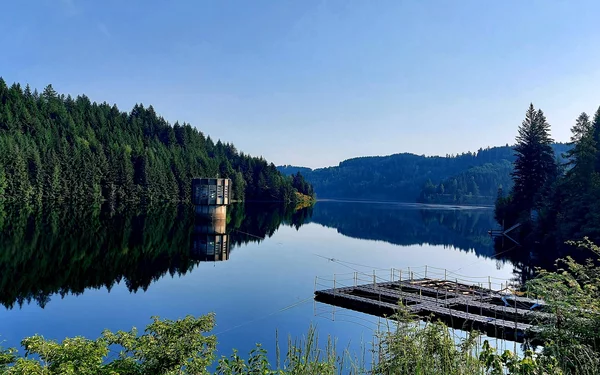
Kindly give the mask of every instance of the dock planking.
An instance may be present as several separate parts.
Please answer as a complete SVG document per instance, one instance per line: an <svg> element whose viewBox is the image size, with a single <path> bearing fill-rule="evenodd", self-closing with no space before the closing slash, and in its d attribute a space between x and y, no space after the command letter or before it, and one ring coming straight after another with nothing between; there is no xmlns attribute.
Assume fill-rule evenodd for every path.
<svg viewBox="0 0 600 375"><path fill-rule="evenodd" d="M493 290L446 280L424 278L411 280L390 281L349 286L315 291L315 299L318 301L367 313L384 317L391 317L397 312L401 303L410 312L425 318L439 319L455 329L477 329L492 337L497 337L521 342L525 339L527 332L535 328L535 323L552 315L539 310L545 306L542 302L519 296L507 296Z"/></svg>

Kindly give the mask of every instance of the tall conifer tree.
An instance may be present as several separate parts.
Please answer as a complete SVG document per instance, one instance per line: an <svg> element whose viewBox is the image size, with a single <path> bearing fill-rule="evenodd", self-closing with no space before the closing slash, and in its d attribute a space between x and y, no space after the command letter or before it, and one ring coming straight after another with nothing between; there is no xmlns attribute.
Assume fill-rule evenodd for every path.
<svg viewBox="0 0 600 375"><path fill-rule="evenodd" d="M571 130L572 131L571 142L572 148L567 152L568 164L573 167L568 171L567 175L578 182L579 186L586 185L590 182L591 176L595 169L596 156L597 152L594 140L594 129L588 115L585 112L580 114Z"/></svg>
<svg viewBox="0 0 600 375"><path fill-rule="evenodd" d="M521 212L530 211L536 207L542 189L557 173L556 160L551 145L553 141L550 135L550 126L541 110L536 111L532 103L526 113L526 117L518 131L515 148L516 159L514 165L514 170L512 174L514 182L513 193L513 200L517 210Z"/></svg>
<svg viewBox="0 0 600 375"><path fill-rule="evenodd" d="M593 141L596 148L598 152L596 159L596 164L595 168L596 172L600 173L600 108L599 106L596 112L593 119L591 125L593 136Z"/></svg>

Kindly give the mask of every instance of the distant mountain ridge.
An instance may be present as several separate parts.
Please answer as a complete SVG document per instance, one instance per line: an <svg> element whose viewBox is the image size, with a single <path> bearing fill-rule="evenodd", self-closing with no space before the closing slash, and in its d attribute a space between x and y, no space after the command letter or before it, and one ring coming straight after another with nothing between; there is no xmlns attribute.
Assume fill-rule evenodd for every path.
<svg viewBox="0 0 600 375"><path fill-rule="evenodd" d="M508 188L511 183L510 175L515 157L512 147L508 146L490 147L457 155L437 156L427 156L408 153L401 153L385 156L369 156L352 158L340 162L338 166L314 169L298 166L285 165L277 167L280 172L289 175L299 172L312 184L318 198L357 199L409 202L464 203L491 203L495 198L498 187ZM553 147L558 158L562 159L569 146L562 143L555 143Z"/></svg>

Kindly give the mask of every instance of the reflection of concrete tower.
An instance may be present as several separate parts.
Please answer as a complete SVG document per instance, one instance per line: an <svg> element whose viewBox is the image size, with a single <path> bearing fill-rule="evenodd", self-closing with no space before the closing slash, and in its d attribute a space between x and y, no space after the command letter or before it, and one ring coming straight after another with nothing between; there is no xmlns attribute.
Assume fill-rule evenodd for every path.
<svg viewBox="0 0 600 375"><path fill-rule="evenodd" d="M195 212L200 215L210 218L226 218L226 207L231 203L231 190L232 184L230 179L220 178L194 178L192 181L192 202L195 206Z"/></svg>
<svg viewBox="0 0 600 375"><path fill-rule="evenodd" d="M229 237L226 230L226 218L221 219L219 218L209 219L201 215L197 216L192 237L192 257L201 261L221 261L228 260L230 249Z"/></svg>
<svg viewBox="0 0 600 375"><path fill-rule="evenodd" d="M198 178L192 180L192 202L195 206L196 217L192 242L192 256L201 261L218 261L227 260L229 256L230 247L228 235L226 229L226 207L230 204L231 198L231 179L209 178Z"/></svg>

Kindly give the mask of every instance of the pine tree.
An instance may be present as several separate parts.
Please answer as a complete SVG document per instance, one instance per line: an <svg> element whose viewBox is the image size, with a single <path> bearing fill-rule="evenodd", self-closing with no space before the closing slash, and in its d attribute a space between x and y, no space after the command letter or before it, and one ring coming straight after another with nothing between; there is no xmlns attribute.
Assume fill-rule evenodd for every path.
<svg viewBox="0 0 600 375"><path fill-rule="evenodd" d="M550 126L541 110L536 111L532 103L526 113L526 117L519 129L516 139L515 153L516 158L512 175L514 183L512 196L518 212L529 212L536 207L539 200L539 195L544 187L556 176L557 168L554 153L551 146L553 141L550 135Z"/></svg>
<svg viewBox="0 0 600 375"><path fill-rule="evenodd" d="M598 153L596 158L595 169L596 172L600 173L600 106L595 113L591 126L593 135L593 139L594 145Z"/></svg>
<svg viewBox="0 0 600 375"><path fill-rule="evenodd" d="M580 188L587 186L591 179L591 175L594 171L597 151L594 140L594 129L588 115L585 112L580 114L571 130L572 131L571 142L572 147L566 154L569 160L567 164L572 167L568 172L567 176L577 182Z"/></svg>
<svg viewBox="0 0 600 375"><path fill-rule="evenodd" d="M5 200L5 193L7 186L7 181L3 166L0 166L0 204L4 202Z"/></svg>
<svg viewBox="0 0 600 375"><path fill-rule="evenodd" d="M233 199L239 201L244 200L246 186L246 182L244 180L242 173L238 171L237 171L232 175L233 193Z"/></svg>
<svg viewBox="0 0 600 375"><path fill-rule="evenodd" d="M576 144L583 138L587 136L593 137L593 133L594 129L588 115L584 111L577 117L575 125L571 129L572 134L571 139L571 145Z"/></svg>

